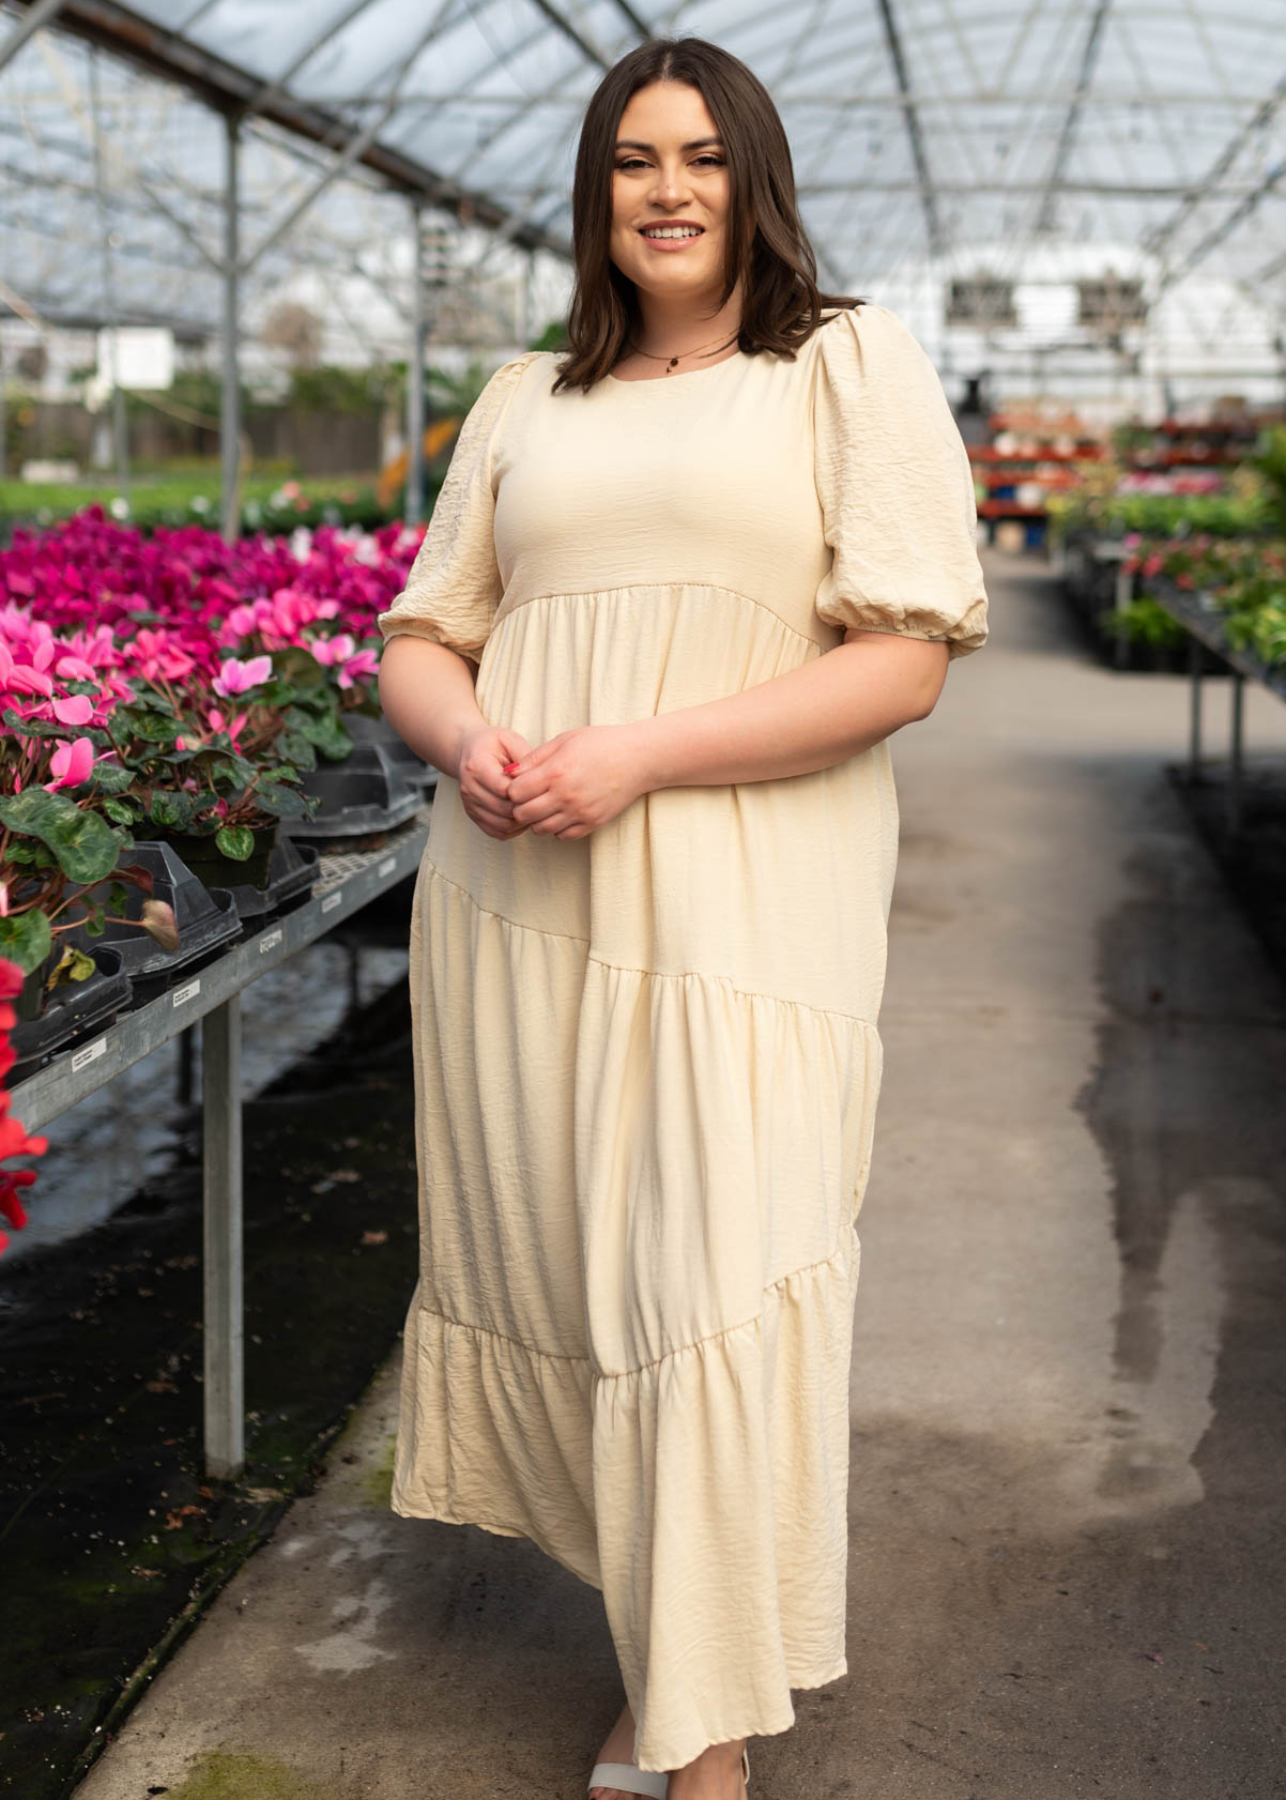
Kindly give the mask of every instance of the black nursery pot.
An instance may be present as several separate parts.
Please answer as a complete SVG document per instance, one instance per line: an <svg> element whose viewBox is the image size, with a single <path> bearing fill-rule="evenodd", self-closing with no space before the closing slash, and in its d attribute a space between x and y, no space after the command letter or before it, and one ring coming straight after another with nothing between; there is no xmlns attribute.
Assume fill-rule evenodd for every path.
<svg viewBox="0 0 1286 1800"><path fill-rule="evenodd" d="M277 839L279 825L275 823L253 830L254 847L249 858L243 861L227 857L219 848L214 834L170 834L167 839L193 874L207 887L230 888L244 885L262 889L268 885L273 848Z"/></svg>

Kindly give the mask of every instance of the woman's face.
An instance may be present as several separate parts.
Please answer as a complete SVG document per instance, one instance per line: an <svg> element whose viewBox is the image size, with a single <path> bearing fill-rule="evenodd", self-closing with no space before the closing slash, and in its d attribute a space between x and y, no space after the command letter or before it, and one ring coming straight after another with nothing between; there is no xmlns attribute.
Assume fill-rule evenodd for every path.
<svg viewBox="0 0 1286 1800"><path fill-rule="evenodd" d="M634 94L623 112L617 134L612 191L611 260L640 289L661 299L706 303L713 311L723 290L730 193L729 171L717 129L700 92L685 83L666 81L651 84Z"/></svg>

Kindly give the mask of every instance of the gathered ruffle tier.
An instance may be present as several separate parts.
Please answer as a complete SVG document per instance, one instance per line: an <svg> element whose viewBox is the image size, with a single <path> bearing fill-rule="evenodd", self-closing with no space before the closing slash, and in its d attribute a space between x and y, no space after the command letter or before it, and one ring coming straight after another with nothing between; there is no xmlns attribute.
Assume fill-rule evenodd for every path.
<svg viewBox="0 0 1286 1800"><path fill-rule="evenodd" d="M872 1025L849 1016L736 989L726 978L604 966L578 937L522 926L486 908L426 860L415 890L411 970L426 1186L421 1278L409 1313L392 1503L395 1512L528 1537L580 1578L601 1589L638 1727L637 1759L643 1768L679 1768L711 1742L787 1728L795 1717L789 1692L843 1675L849 1360L860 1249L854 1223L866 1175L882 1048ZM506 1025L547 1037L506 1055L496 1010L513 991L544 997ZM578 1022L569 1062L549 1023L570 1015ZM450 1162L434 1155L443 1118L454 1122ZM713 1653L729 1633L739 1649L731 1662ZM791 1207L792 1182L808 1203Z"/></svg>

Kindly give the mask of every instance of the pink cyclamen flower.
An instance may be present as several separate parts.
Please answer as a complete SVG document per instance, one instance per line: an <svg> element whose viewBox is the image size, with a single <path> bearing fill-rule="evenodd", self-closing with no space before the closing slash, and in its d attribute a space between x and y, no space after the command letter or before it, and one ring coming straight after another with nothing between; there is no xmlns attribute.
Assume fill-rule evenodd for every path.
<svg viewBox="0 0 1286 1800"><path fill-rule="evenodd" d="M59 723L70 726L80 726L88 724L93 717L94 707L88 696L82 695L73 695L53 699L51 703L53 714Z"/></svg>
<svg viewBox="0 0 1286 1800"><path fill-rule="evenodd" d="M77 787L89 778L96 760L93 744L89 738L82 737L70 742L60 739L51 759L50 767L54 780L44 784L47 790L52 792L64 787Z"/></svg>
<svg viewBox="0 0 1286 1800"><path fill-rule="evenodd" d="M229 658L222 663L219 676L212 683L215 692L226 698L243 693L269 679L272 671L271 657L263 655L243 662L236 658Z"/></svg>

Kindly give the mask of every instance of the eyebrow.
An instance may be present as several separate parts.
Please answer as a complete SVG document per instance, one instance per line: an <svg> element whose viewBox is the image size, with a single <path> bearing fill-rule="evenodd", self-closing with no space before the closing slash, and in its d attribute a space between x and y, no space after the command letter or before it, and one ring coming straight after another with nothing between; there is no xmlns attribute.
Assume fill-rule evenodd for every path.
<svg viewBox="0 0 1286 1800"><path fill-rule="evenodd" d="M721 138L716 135L688 142L681 146L681 150L685 152L722 143ZM649 151L655 154L655 146L649 143L633 140L617 140L616 149L630 148Z"/></svg>

